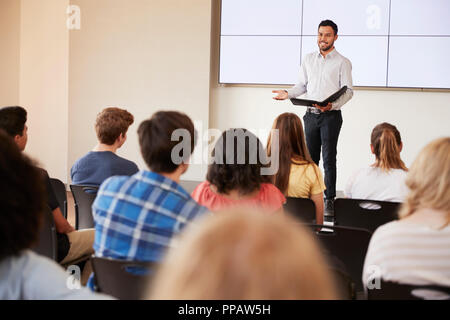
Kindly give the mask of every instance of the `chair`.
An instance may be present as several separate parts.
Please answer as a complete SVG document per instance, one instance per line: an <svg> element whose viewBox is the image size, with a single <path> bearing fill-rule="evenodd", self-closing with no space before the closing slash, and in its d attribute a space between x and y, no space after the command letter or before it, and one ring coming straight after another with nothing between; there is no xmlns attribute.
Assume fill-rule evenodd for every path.
<svg viewBox="0 0 450 320"><path fill-rule="evenodd" d="M310 199L306 198L301 198L287 197L286 200L287 200L283 207L284 207L284 211L291 213L294 217L298 218L304 222L316 224L316 210L314 202Z"/></svg>
<svg viewBox="0 0 450 320"><path fill-rule="evenodd" d="M362 276L365 258L368 247L372 234L368 230L356 228L333 226L313 225L309 225L314 231L324 250L324 254L329 257L330 262L334 259L342 263L346 271L353 281L357 292L363 292ZM320 228L325 228L330 230L332 232L315 231Z"/></svg>
<svg viewBox="0 0 450 320"><path fill-rule="evenodd" d="M67 198L66 187L64 183L60 180L55 178L51 178L50 180L52 187L57 199L61 211L66 219L67 219L67 213L68 215L67 208Z"/></svg>
<svg viewBox="0 0 450 320"><path fill-rule="evenodd" d="M136 300L141 299L147 290L152 278L159 263L155 262L127 261L108 258L104 258L92 256L91 258L96 284L100 293L101 292L110 295L122 300Z"/></svg>
<svg viewBox="0 0 450 320"><path fill-rule="evenodd" d="M46 207L44 211L42 224L40 229L38 242L35 247L31 248L31 250L40 255L45 256L57 262L57 240L56 229L54 221L53 215L49 207Z"/></svg>
<svg viewBox="0 0 450 320"><path fill-rule="evenodd" d="M435 285L418 285L402 284L394 282L388 281L381 280L379 289L367 289L367 296L368 300L424 300L412 294L412 290L428 290L445 293L450 295L450 287L447 287Z"/></svg>
<svg viewBox="0 0 450 320"><path fill-rule="evenodd" d="M373 232L380 226L397 219L398 217L397 213L401 203L380 201L355 199L336 199L334 203L334 209L336 222L336 225L353 227L366 229Z"/></svg>
<svg viewBox="0 0 450 320"><path fill-rule="evenodd" d="M76 230L83 229L93 228L95 226L91 208L93 203L95 199L99 188L93 186L73 185L69 185L73 195L75 204L76 224Z"/></svg>
<svg viewBox="0 0 450 320"><path fill-rule="evenodd" d="M190 194L191 194L194 190L201 182L202 181L197 181L181 180L179 184Z"/></svg>

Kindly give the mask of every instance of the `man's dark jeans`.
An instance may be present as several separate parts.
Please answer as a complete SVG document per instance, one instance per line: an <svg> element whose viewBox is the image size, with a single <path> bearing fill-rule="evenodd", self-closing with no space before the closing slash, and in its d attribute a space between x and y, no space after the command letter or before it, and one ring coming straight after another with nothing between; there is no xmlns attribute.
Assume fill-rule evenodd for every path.
<svg viewBox="0 0 450 320"><path fill-rule="evenodd" d="M336 195L336 159L338 139L342 124L343 123L341 111L332 111L316 114L307 112L303 118L305 127L306 143L313 161L319 166L320 154L322 148L325 176L325 187L326 185L325 195L326 199L334 199Z"/></svg>

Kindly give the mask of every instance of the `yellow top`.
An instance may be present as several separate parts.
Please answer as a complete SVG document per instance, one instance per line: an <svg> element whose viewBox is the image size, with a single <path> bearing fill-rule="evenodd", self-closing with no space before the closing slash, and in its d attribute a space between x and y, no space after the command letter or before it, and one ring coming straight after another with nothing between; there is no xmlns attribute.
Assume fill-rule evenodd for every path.
<svg viewBox="0 0 450 320"><path fill-rule="evenodd" d="M326 189L324 182L323 176L320 170L316 164L312 164L304 162L300 162L296 163L292 163L290 172L287 195L288 197L307 198L311 198L311 195L319 194Z"/></svg>

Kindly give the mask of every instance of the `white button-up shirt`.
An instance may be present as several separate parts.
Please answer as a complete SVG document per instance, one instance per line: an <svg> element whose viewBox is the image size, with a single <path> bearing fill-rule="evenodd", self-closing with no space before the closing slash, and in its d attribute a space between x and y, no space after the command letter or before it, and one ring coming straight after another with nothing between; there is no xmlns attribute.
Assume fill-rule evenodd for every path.
<svg viewBox="0 0 450 320"><path fill-rule="evenodd" d="M352 74L352 65L350 61L339 53L334 49L324 58L320 52L314 52L307 55L302 63L299 80L298 84L291 89L287 90L289 98L293 98L306 94L301 98L320 101L324 100L344 86L347 86L347 91L339 99L332 103L332 110L340 110L343 105L351 99L353 95Z"/></svg>

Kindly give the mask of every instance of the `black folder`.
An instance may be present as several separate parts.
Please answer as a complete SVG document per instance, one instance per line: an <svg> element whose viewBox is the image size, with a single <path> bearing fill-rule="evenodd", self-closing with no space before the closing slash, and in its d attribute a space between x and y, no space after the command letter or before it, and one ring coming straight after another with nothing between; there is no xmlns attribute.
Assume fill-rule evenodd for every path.
<svg viewBox="0 0 450 320"><path fill-rule="evenodd" d="M318 101L305 99L298 99L294 98L290 99L293 104L296 105L307 106L311 106L314 104L316 104L322 107L328 105L326 104L331 103L335 101L346 92L347 88L347 86L345 86L330 96L326 99L322 101Z"/></svg>

